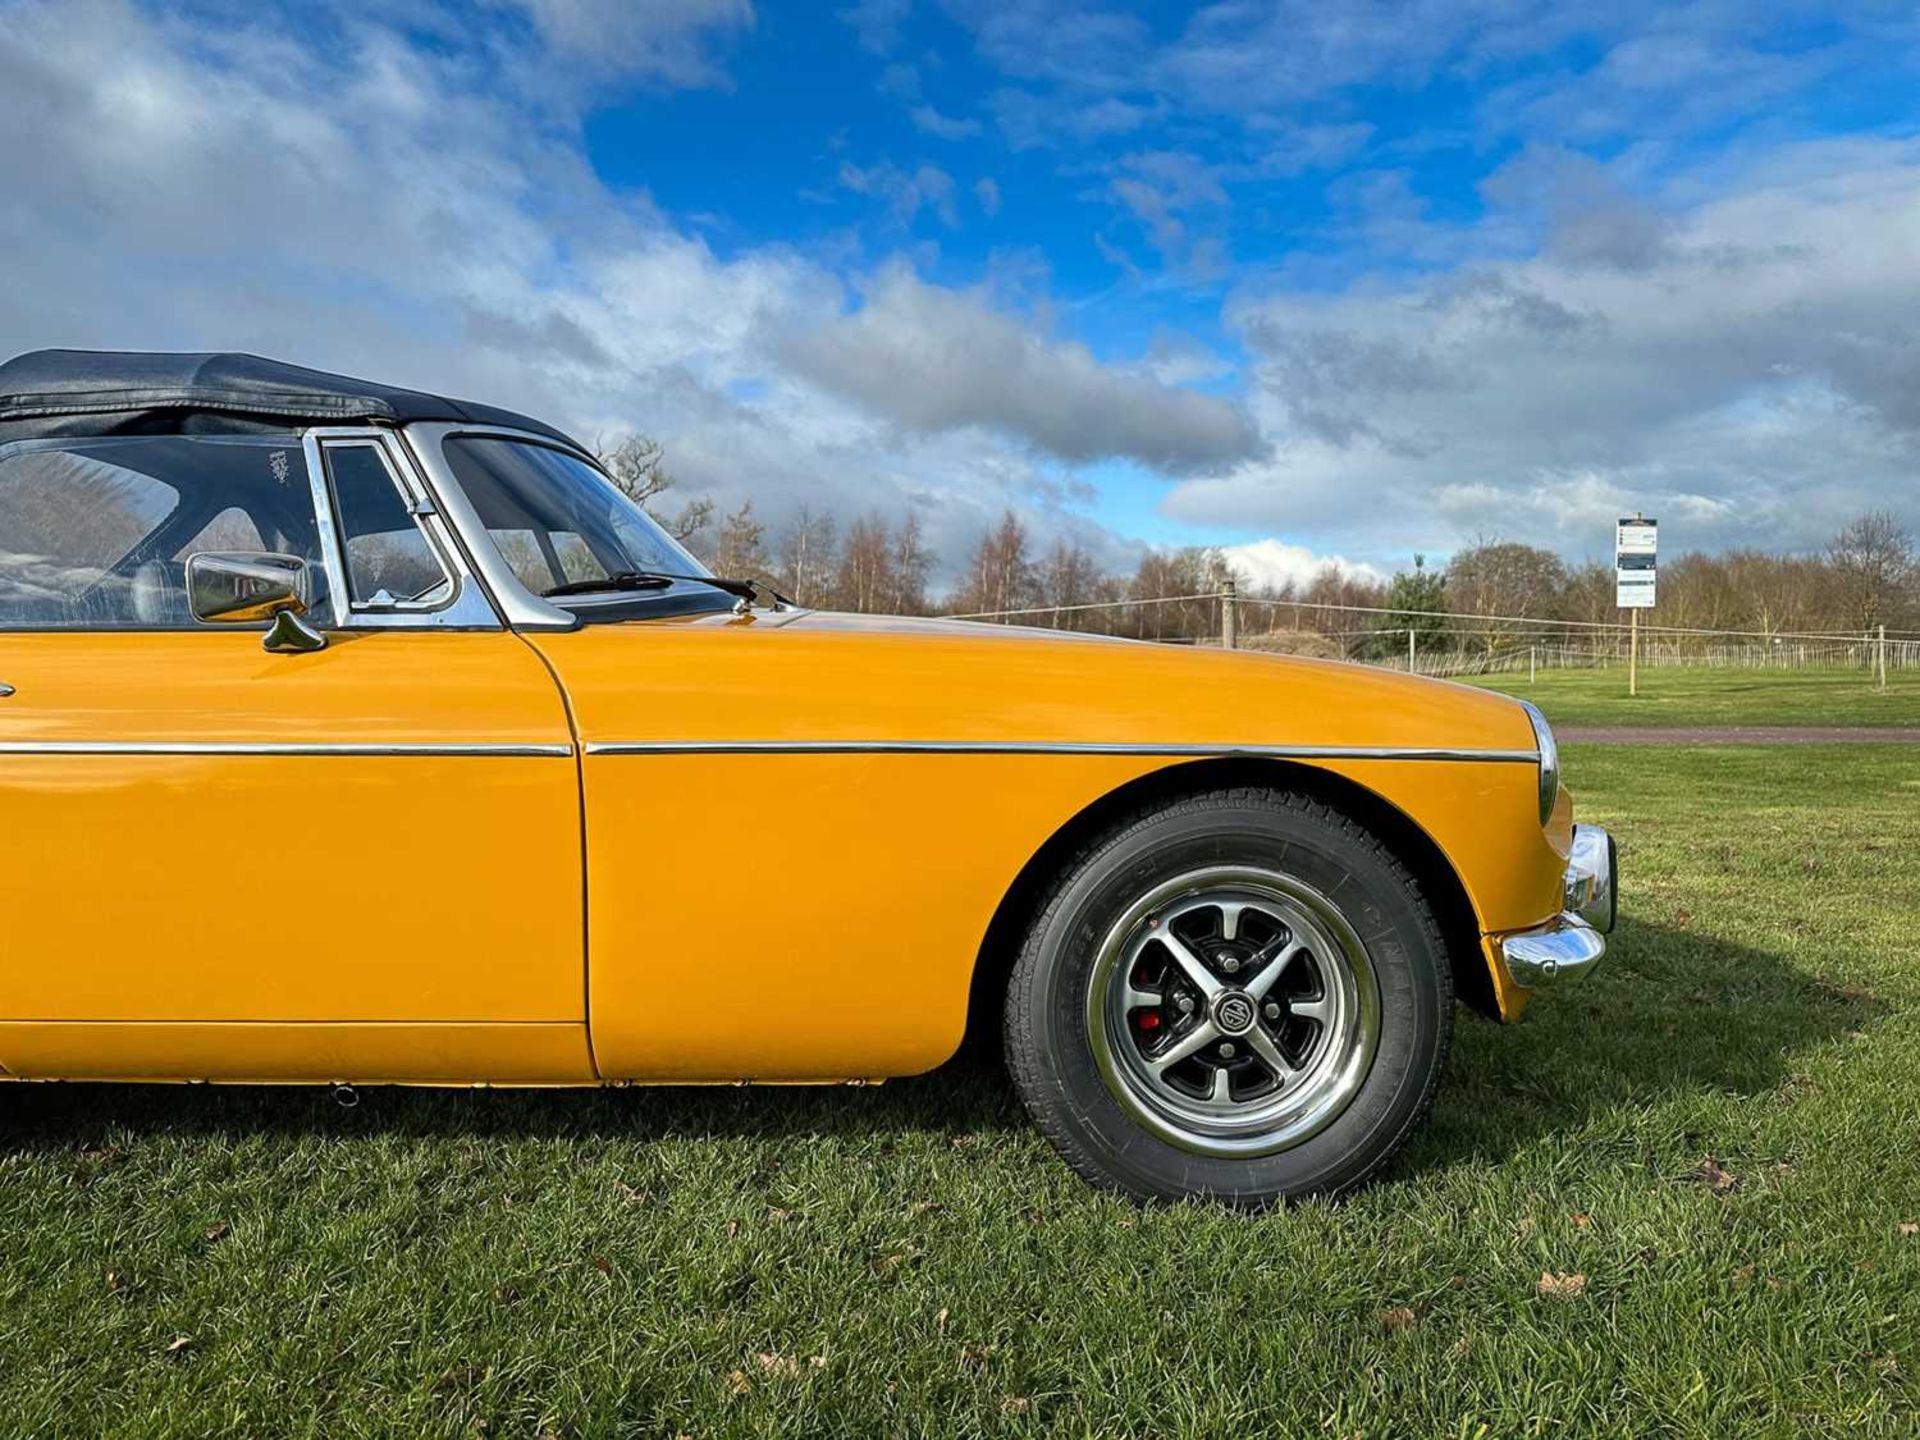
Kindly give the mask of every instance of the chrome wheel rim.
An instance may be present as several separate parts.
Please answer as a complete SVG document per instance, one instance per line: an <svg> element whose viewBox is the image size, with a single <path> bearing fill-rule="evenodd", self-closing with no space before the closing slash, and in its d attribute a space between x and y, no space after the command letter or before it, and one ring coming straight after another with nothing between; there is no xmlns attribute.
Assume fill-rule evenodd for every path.
<svg viewBox="0 0 1920 1440"><path fill-rule="evenodd" d="M1366 948L1340 911L1320 892L1289 875L1258 867L1218 866L1192 870L1155 887L1128 907L1102 940L1088 984L1085 1015L1096 1066L1108 1091L1129 1115L1159 1137L1185 1150L1211 1156L1246 1157L1286 1150L1316 1135L1346 1109L1364 1081L1379 1042L1380 1010L1377 982Z"/></svg>

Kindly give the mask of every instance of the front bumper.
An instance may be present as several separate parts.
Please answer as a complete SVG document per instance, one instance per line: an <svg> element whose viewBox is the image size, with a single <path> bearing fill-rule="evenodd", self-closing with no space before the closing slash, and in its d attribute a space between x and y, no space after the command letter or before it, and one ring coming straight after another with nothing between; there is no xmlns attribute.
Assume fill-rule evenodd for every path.
<svg viewBox="0 0 1920 1440"><path fill-rule="evenodd" d="M1601 827L1581 824L1574 827L1573 843L1565 876L1563 912L1541 926L1504 937L1500 943L1502 955L1515 982L1529 988L1577 979L1591 972L1604 958L1606 947L1603 936L1614 927L1617 896L1617 860L1613 838Z"/></svg>

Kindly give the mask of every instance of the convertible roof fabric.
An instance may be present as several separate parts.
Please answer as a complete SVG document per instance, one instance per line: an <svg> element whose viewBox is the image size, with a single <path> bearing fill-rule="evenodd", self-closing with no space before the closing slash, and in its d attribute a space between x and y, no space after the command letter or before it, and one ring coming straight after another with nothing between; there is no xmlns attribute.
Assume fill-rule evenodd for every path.
<svg viewBox="0 0 1920 1440"><path fill-rule="evenodd" d="M167 434L261 434L320 424L400 424L421 420L490 424L531 431L582 450L578 443L557 429L512 411L300 367L244 353L183 353L44 350L23 354L0 366L0 444L31 439Z"/></svg>

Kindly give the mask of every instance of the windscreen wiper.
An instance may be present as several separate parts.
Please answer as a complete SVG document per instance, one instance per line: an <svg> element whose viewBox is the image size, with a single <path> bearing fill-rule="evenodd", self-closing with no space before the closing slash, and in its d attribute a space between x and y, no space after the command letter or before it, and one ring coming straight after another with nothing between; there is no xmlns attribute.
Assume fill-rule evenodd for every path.
<svg viewBox="0 0 1920 1440"><path fill-rule="evenodd" d="M553 598L607 591L636 591L665 589L676 583L692 583L706 585L734 596L750 605L762 591L781 604L792 603L770 587L752 580L651 571L634 570L616 572L607 576L564 583L542 591L543 598Z"/></svg>

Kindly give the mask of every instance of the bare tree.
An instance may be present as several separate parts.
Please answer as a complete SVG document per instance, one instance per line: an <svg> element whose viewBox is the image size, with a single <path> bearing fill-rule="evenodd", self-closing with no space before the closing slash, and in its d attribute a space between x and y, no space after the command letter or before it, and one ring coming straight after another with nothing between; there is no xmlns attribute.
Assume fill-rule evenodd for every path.
<svg viewBox="0 0 1920 1440"><path fill-rule="evenodd" d="M981 539L956 587L933 607L926 592L934 560L919 516L911 511L896 525L871 514L849 525L842 545L834 515L805 505L790 516L774 542L748 502L722 519L707 496L671 508L664 499L676 488L658 442L633 432L600 451L600 460L619 486L683 543L701 537L700 552L724 573L770 576L804 605L834 604L849 610L918 614L933 608L960 614L1058 606L1055 626L1166 639L1202 638L1218 629L1216 595L1228 573L1220 553L1201 549L1150 552L1132 574L1106 574L1080 542L1061 539L1035 558L1025 526L1011 510ZM1666 624L1771 637L1826 630L1920 627L1920 557L1911 534L1890 511L1853 519L1818 556L1747 551L1675 554L1662 564L1660 620ZM1454 556L1444 575L1453 627L1472 648L1493 654L1540 623L1565 619L1606 624L1617 620L1612 569L1601 561L1570 568L1549 550L1483 537ZM1384 585L1329 565L1307 580L1256 589L1239 580L1252 626L1310 628L1342 643L1370 626L1342 608L1309 611L1307 606L1377 607L1385 603ZM7 538L33 533L17 504ZM1122 600L1156 602L1109 610L1072 609ZM1566 636L1588 642L1605 632L1581 628ZM1299 601L1299 611L1257 601Z"/></svg>
<svg viewBox="0 0 1920 1440"><path fill-rule="evenodd" d="M927 610L926 585L932 562L932 555L925 542L918 516L910 510L900 525L894 541L892 569L895 589L888 606L894 613L908 615L922 614Z"/></svg>
<svg viewBox="0 0 1920 1440"><path fill-rule="evenodd" d="M1058 607L1074 607L1090 603L1101 573L1092 556L1079 541L1062 539L1056 541L1043 558L1038 569L1038 600L1040 604ZM1070 611L1064 614L1056 611L1051 621L1056 627L1079 628L1083 618L1082 614Z"/></svg>
<svg viewBox="0 0 1920 1440"><path fill-rule="evenodd" d="M1168 639L1172 638L1197 639L1217 633L1218 613L1215 598L1224 580L1233 573L1218 551L1197 546L1168 551L1149 551L1142 559L1129 586L1129 599L1156 603L1138 605L1129 632L1141 638Z"/></svg>
<svg viewBox="0 0 1920 1440"><path fill-rule="evenodd" d="M752 500L747 500L721 522L710 565L717 574L736 578L762 578L770 569L763 545L765 526L753 517Z"/></svg>
<svg viewBox="0 0 1920 1440"><path fill-rule="evenodd" d="M819 606L830 599L832 578L837 568L837 545L835 521L831 515L802 504L782 530L779 547L779 578L785 591L801 606Z"/></svg>
<svg viewBox="0 0 1920 1440"><path fill-rule="evenodd" d="M686 543L711 520L714 507L712 500L704 497L690 501L670 516L658 502L677 482L665 467L663 449L653 438L637 433L627 433L614 446L598 448L597 459L617 486L678 540Z"/></svg>
<svg viewBox="0 0 1920 1440"><path fill-rule="evenodd" d="M1032 597L1032 566L1027 556L1027 531L1014 512L1008 508L999 523L981 539L970 562L966 576L955 598L955 608L964 613L998 612L1024 608Z"/></svg>
<svg viewBox="0 0 1920 1440"><path fill-rule="evenodd" d="M1725 570L1737 601L1736 622L1739 628L1756 631L1770 637L1782 631L1804 632L1824 622L1818 612L1824 591L1832 589L1826 566L1816 557L1775 555L1744 548L1713 558L1713 563Z"/></svg>
<svg viewBox="0 0 1920 1440"><path fill-rule="evenodd" d="M1555 618L1567 580L1565 565L1552 552L1518 543L1486 540L1455 554L1447 568L1446 580L1453 610L1471 617L1472 642L1490 655L1510 636L1526 629L1525 620Z"/></svg>
<svg viewBox="0 0 1920 1440"><path fill-rule="evenodd" d="M879 515L870 515L854 522L847 532L835 581L835 604L841 610L859 613L873 613L888 607L897 588L893 570L893 554L889 527Z"/></svg>
<svg viewBox="0 0 1920 1440"><path fill-rule="evenodd" d="M1595 624L1611 624L1617 620L1615 572L1611 564L1591 559L1568 571L1560 599L1561 608L1565 619Z"/></svg>
<svg viewBox="0 0 1920 1440"><path fill-rule="evenodd" d="M1129 586L1128 598L1138 603L1132 608L1126 633L1142 639L1164 639L1180 633L1178 620L1167 599L1187 592L1175 553L1151 550L1142 557Z"/></svg>
<svg viewBox="0 0 1920 1440"><path fill-rule="evenodd" d="M1838 601L1849 627L1865 631L1878 624L1899 624L1913 604L1917 575L1913 538L1890 511L1875 511L1854 518L1828 545L1827 558L1834 575Z"/></svg>

